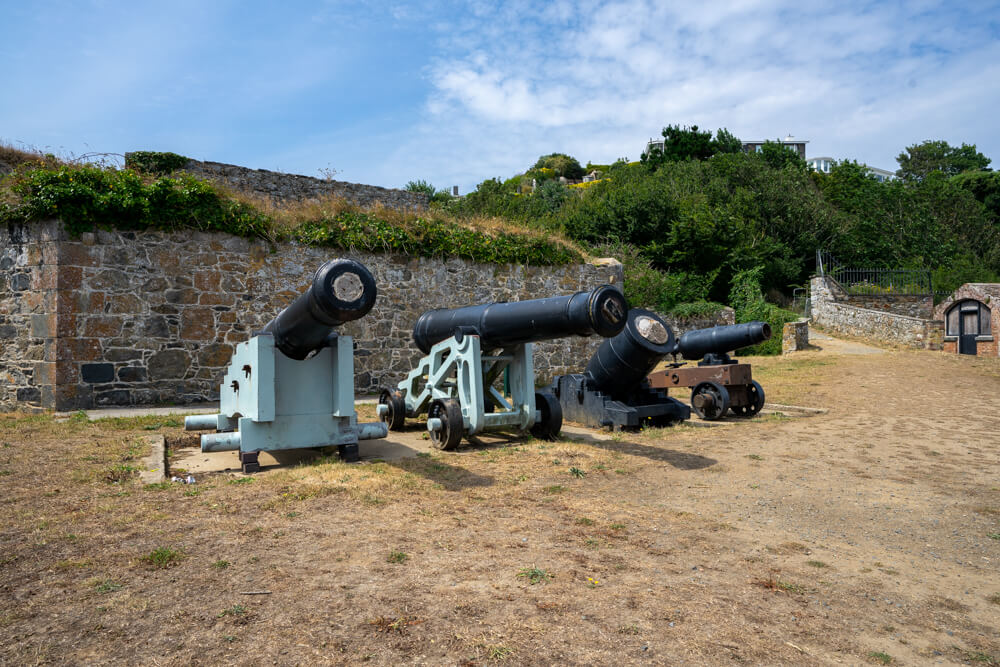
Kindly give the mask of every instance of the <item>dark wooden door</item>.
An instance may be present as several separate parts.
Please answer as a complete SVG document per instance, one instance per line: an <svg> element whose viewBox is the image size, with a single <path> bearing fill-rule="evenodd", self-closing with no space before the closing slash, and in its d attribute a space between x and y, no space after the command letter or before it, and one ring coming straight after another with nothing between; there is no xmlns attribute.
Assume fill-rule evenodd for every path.
<svg viewBox="0 0 1000 667"><path fill-rule="evenodd" d="M959 350L959 354L977 355L977 346L976 339L980 328L978 307L974 310L965 310L964 308L960 315Z"/></svg>

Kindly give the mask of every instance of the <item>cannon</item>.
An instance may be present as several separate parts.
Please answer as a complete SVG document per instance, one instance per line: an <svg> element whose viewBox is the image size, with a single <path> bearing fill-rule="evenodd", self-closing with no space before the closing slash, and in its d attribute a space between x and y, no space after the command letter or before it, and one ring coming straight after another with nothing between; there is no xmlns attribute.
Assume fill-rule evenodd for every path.
<svg viewBox="0 0 1000 667"><path fill-rule="evenodd" d="M663 358L675 351L675 340L670 327L652 311L634 308L629 311L624 329L614 337L603 341L588 363L584 373L563 375L554 379L550 390L558 399L564 415L567 419L593 427L605 427L615 430L634 430L644 426L663 426L690 418L690 408L667 394L667 389L652 388L646 377Z"/></svg>
<svg viewBox="0 0 1000 667"><path fill-rule="evenodd" d="M363 264L349 259L333 259L323 264L314 274L310 287L247 341L237 345L220 388L220 413L186 417L185 430L218 430L201 436L202 452L239 450L243 472L259 471L258 452L329 446L337 446L340 457L346 461L358 461L358 440L386 437L388 428L381 422L358 424L354 404L354 365L352 336L337 334L335 327L365 316L374 306L377 290L373 276Z"/></svg>
<svg viewBox="0 0 1000 667"><path fill-rule="evenodd" d="M691 407L700 418L711 421L721 419L729 411L739 417L752 417L762 409L766 396L760 384L753 380L750 365L741 363L729 356L728 352L760 343L771 338L771 327L765 322L756 321L736 325L720 326L687 332L677 340L674 352L687 360L701 359L696 367L684 367L679 363L673 363L670 368L650 373L647 380L651 388L668 390L677 387L691 387Z"/></svg>
<svg viewBox="0 0 1000 667"><path fill-rule="evenodd" d="M622 293L607 284L588 292L517 302L504 302L426 311L418 318L413 331L413 341L425 356L398 386L381 390L377 413L392 431L403 429L406 419L426 414L432 445L441 449L454 449L464 436L499 429L530 431L535 437L551 439L558 435L563 421L559 401L549 392L536 392L533 367L533 343L569 336L614 336L624 327L628 306ZM497 387L503 378L508 397Z"/></svg>

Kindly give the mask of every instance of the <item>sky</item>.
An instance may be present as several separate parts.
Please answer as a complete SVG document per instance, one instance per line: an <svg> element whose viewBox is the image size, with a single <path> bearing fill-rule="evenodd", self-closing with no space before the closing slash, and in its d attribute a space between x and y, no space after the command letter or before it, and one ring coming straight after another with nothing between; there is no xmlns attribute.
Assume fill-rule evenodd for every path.
<svg viewBox="0 0 1000 667"><path fill-rule="evenodd" d="M0 141L68 156L146 150L174 151L194 158L309 175L390 187L418 179L466 193L488 177L506 179L531 167L540 155L559 151L596 164L638 159L647 142L669 124L725 127L743 140L792 136L807 140L807 157L830 156L894 170L901 149L929 139L972 144L1000 165L1000 1L905 1L650 2L641 0L493 2L354 2L215 0L156 2L97 0L0 2Z"/></svg>

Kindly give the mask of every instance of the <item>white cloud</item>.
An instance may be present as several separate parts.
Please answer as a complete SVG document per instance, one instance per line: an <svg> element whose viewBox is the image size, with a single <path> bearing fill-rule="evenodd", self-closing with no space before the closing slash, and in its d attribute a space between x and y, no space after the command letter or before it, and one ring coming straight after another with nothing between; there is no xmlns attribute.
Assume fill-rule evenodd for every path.
<svg viewBox="0 0 1000 667"><path fill-rule="evenodd" d="M446 26L440 56L427 75L433 88L423 121L401 152L425 156L423 167L428 174L441 174L468 187L490 175L509 176L528 167L538 154L559 150L601 163L625 155L636 159L647 138L667 123L698 124L704 128L727 127L744 138L770 138L789 133L811 140L810 150L893 168L895 155L906 145L934 136L979 143L980 150L992 150L1000 161L1000 137L987 118L1000 102L996 66L1000 53L994 33L998 12L995 2L972 10L943 3L808 5L794 1L683 4L629 1L582 4L505 3L501 10L485 4Z"/></svg>

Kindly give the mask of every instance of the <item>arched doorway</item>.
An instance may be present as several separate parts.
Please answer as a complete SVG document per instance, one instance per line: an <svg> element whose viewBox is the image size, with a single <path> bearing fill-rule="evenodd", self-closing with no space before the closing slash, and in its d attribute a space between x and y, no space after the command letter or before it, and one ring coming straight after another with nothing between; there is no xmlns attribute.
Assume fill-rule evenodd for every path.
<svg viewBox="0 0 1000 667"><path fill-rule="evenodd" d="M946 335L958 337L958 353L973 355L977 354L977 336L990 336L990 310L985 304L973 299L965 299L954 304L946 313Z"/></svg>

